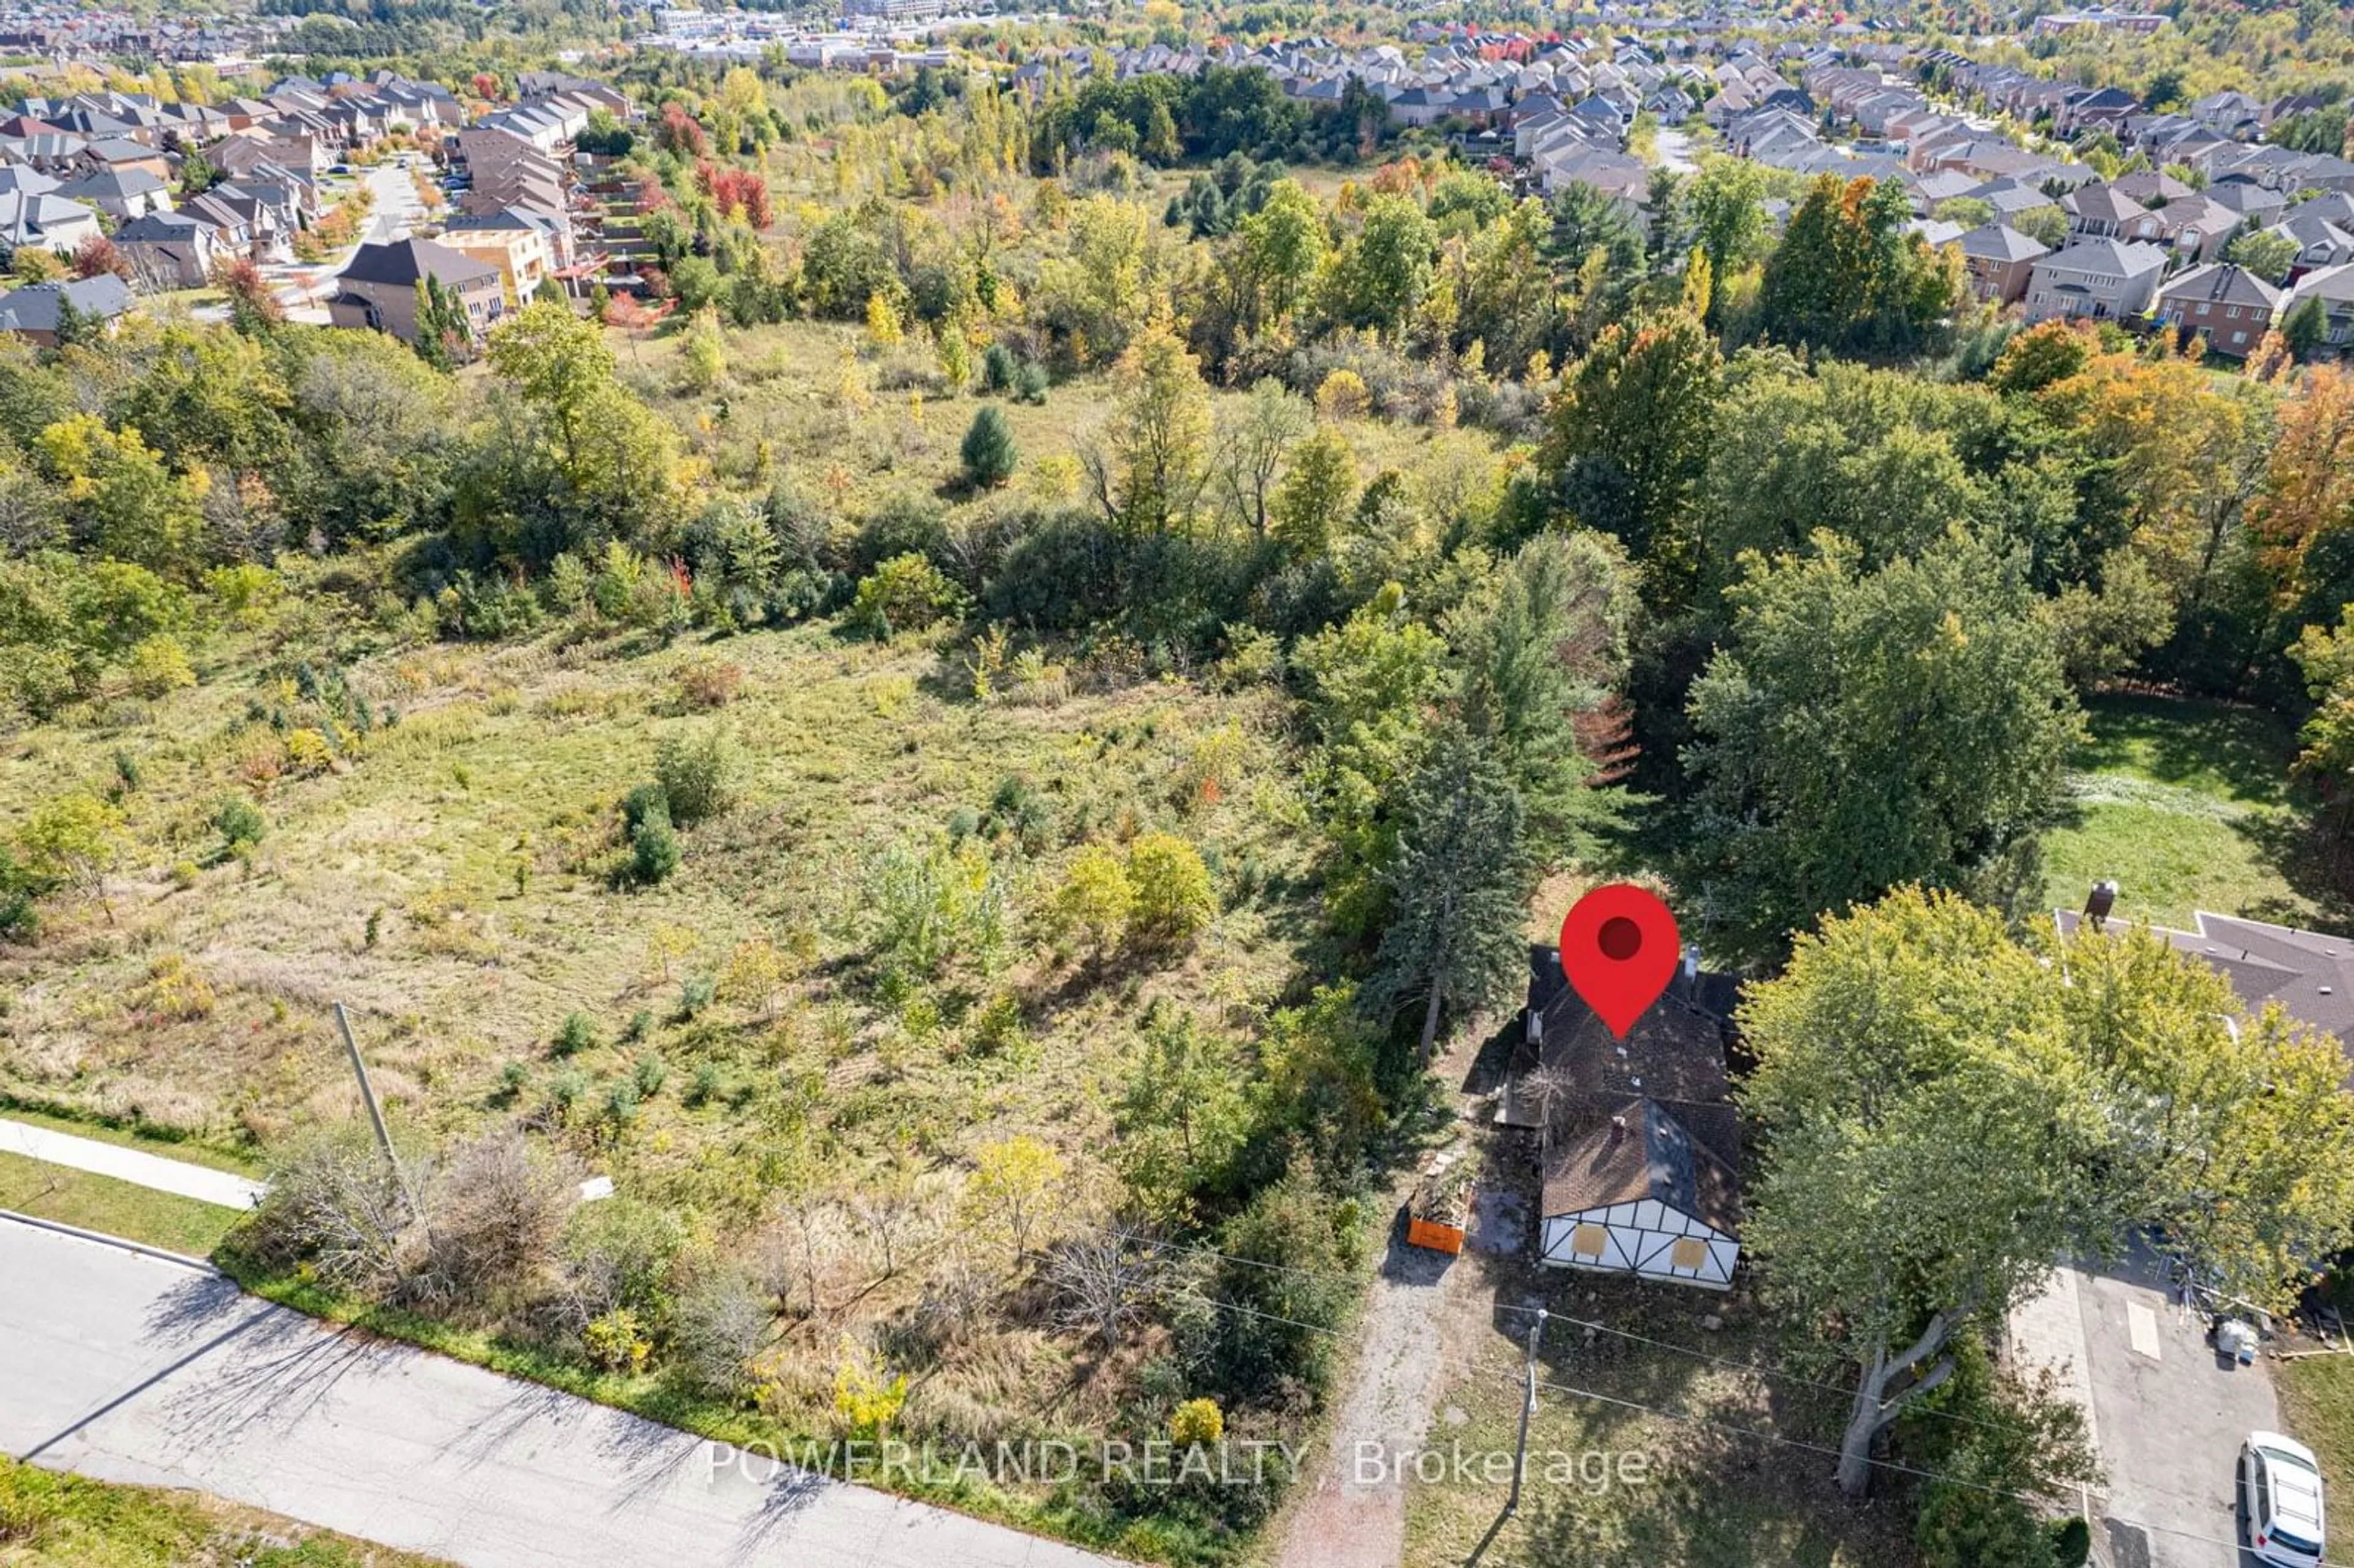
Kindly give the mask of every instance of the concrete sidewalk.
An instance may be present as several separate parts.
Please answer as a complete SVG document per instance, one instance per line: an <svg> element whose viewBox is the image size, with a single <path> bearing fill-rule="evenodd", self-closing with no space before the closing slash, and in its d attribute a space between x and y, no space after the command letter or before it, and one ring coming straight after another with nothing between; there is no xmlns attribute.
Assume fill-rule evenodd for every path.
<svg viewBox="0 0 2354 1568"><path fill-rule="evenodd" d="M0 1118L0 1151L116 1179L143 1187L237 1210L251 1209L263 1192L263 1184L249 1179L112 1144Z"/></svg>
<svg viewBox="0 0 2354 1568"><path fill-rule="evenodd" d="M770 1563L798 1568L1106 1568L1114 1560L878 1491L737 1457L733 1449L578 1398L319 1322L246 1295L226 1278L87 1241L0 1220L0 1448L31 1462L114 1481L188 1488L471 1568L605 1568Z"/></svg>

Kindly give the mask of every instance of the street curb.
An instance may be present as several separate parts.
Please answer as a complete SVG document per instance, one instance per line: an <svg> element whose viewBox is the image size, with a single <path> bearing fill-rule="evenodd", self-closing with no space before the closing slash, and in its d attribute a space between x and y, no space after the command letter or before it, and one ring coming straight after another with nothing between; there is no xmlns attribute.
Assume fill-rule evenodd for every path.
<svg viewBox="0 0 2354 1568"><path fill-rule="evenodd" d="M63 1223L0 1209L0 1219L127 1251L218 1277L226 1277L219 1269L207 1261L135 1241L89 1230Z"/></svg>

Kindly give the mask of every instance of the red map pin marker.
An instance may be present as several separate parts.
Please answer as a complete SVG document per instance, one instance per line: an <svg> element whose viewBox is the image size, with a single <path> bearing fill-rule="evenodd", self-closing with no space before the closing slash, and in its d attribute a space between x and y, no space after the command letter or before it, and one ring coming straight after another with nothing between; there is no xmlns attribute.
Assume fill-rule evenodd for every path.
<svg viewBox="0 0 2354 1568"><path fill-rule="evenodd" d="M1680 936L1674 916L1658 897L1634 884L1614 884L1595 888L1577 901L1564 918L1560 936L1560 959L1568 982L1617 1039L1624 1040L1633 1024L1663 992L1681 961Z"/></svg>

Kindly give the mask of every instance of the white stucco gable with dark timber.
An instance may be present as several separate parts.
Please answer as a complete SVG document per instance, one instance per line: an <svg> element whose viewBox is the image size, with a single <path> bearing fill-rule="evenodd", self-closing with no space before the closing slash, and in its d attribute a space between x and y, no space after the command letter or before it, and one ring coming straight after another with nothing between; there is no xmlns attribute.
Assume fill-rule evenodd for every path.
<svg viewBox="0 0 2354 1568"><path fill-rule="evenodd" d="M1547 1265L1635 1276L1718 1289L1729 1289L1739 1257L1739 1241L1659 1201L1648 1199L1543 1219L1541 1256Z"/></svg>

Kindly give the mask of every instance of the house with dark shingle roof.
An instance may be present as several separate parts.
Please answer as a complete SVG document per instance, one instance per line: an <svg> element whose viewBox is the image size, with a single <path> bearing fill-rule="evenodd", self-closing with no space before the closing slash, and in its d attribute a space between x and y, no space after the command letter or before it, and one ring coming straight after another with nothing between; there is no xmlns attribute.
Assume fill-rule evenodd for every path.
<svg viewBox="0 0 2354 1568"><path fill-rule="evenodd" d="M2194 930L2150 927L2176 950L2199 958L2225 977L2243 1003L2253 1011L2276 1002L2287 1015L2332 1036L2354 1057L2354 940L2324 933L2196 910ZM2115 916L2095 923L2078 911L2057 910L2054 918L2062 936L2073 937L2085 927L2109 935L2130 927Z"/></svg>
<svg viewBox="0 0 2354 1568"><path fill-rule="evenodd" d="M477 344L505 313L504 282L500 269L430 241L412 238L395 242L363 244L336 281L339 289L327 303L333 325L382 331L412 344L418 338L418 296L420 285L429 276L457 297L467 320L470 335Z"/></svg>
<svg viewBox="0 0 2354 1568"><path fill-rule="evenodd" d="M1532 947L1525 1034L1499 1120L1536 1132L1542 1188L1538 1255L1548 1265L1722 1289L1729 1288L1739 1260L1741 1128L1730 1100L1724 1050L1736 988L1729 977L1702 974L1690 963L1620 1042L1565 983L1557 948Z"/></svg>
<svg viewBox="0 0 2354 1568"><path fill-rule="evenodd" d="M1979 301L2003 306L2022 298L2028 289L2033 262L2049 252L2048 248L2035 238L2000 223L1991 223L1968 230L1956 242L1972 292Z"/></svg>
<svg viewBox="0 0 2354 1568"><path fill-rule="evenodd" d="M2225 263L2210 263L2183 272L2159 291L2156 309L2160 319L2184 332L2205 338L2209 349L2237 358L2243 358L2261 343L2279 310L2282 291L2243 268Z"/></svg>
<svg viewBox="0 0 2354 1568"><path fill-rule="evenodd" d="M2157 246L2103 238L2082 238L2033 262L2024 308L2025 319L2031 323L2055 318L2113 319L2138 315L2148 309L2168 261L2168 252Z"/></svg>
<svg viewBox="0 0 2354 1568"><path fill-rule="evenodd" d="M167 183L143 168L130 166L122 168L111 168L81 175L57 187L55 195L90 206L121 224L170 206Z"/></svg>
<svg viewBox="0 0 2354 1568"><path fill-rule="evenodd" d="M110 324L131 309L134 300L130 287L115 274L105 271L86 279L27 285L0 297L0 331L45 346L56 347L68 306L83 320Z"/></svg>

